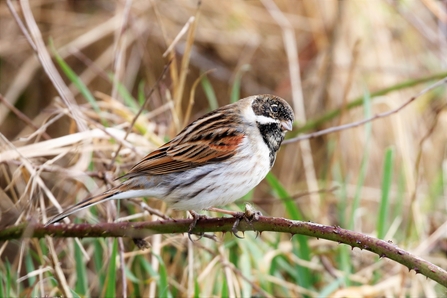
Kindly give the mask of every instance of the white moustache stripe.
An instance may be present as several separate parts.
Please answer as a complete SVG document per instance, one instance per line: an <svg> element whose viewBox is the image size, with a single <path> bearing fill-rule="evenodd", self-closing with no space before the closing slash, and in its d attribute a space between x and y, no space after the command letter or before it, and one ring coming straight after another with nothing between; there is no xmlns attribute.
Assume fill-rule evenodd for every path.
<svg viewBox="0 0 447 298"><path fill-rule="evenodd" d="M260 124L266 124L275 123L279 123L279 121L262 115L257 115L256 118L256 122L258 122Z"/></svg>

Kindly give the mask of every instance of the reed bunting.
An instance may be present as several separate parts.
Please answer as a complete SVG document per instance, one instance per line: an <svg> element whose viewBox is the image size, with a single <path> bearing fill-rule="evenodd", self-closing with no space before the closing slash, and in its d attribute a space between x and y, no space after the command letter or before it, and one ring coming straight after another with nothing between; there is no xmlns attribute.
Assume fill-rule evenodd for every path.
<svg viewBox="0 0 447 298"><path fill-rule="evenodd" d="M188 125L172 140L146 156L129 171L123 178L128 178L123 183L103 193L80 202L52 218L47 224L56 223L71 214L83 209L109 200L139 197L154 197L164 201L175 210L190 210L193 217L198 215L194 211L228 204L242 197L259 184L273 166L278 151L287 131L291 131L294 118L292 109L285 100L273 95L255 95L217 109L209 113Z"/></svg>

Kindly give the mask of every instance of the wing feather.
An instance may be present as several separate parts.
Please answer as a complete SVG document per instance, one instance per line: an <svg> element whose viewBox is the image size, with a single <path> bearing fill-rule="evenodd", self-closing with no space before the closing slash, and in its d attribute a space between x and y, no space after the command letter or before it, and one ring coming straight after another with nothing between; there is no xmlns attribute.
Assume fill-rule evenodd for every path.
<svg viewBox="0 0 447 298"><path fill-rule="evenodd" d="M160 175L183 171L206 164L223 161L233 156L244 139L244 131L238 116L225 114L229 110L217 110L197 120L189 125L172 140L149 154L131 169L129 173L122 177L129 178L142 175Z"/></svg>

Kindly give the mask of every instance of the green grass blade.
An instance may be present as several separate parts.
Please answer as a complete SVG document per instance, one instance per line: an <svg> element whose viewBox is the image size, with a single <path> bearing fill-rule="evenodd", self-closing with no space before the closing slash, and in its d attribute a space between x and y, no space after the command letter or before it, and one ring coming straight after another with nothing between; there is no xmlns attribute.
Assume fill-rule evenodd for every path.
<svg viewBox="0 0 447 298"><path fill-rule="evenodd" d="M268 173L266 177L266 180L272 188L277 194L278 197L282 200L291 219L296 220L303 220L303 217L301 213L292 199L291 201L291 197L279 181L272 173Z"/></svg>
<svg viewBox="0 0 447 298"><path fill-rule="evenodd" d="M343 177L341 172L340 165L336 163L333 170L334 174L333 175L340 186L338 194L339 201L338 206L338 219L341 226L344 227L346 226L346 222L348 203L347 181L349 181L348 177ZM338 248L336 258L339 266L345 274L343 278L341 282L349 284L350 282L347 277L351 272L351 262L350 251L347 246L342 245ZM323 294L322 297L326 297Z"/></svg>
<svg viewBox="0 0 447 298"><path fill-rule="evenodd" d="M279 260L284 257L277 255L271 261L271 265L269 269L268 274L270 276L274 276L279 279L283 280L287 279L283 277L283 272L281 272L282 268L283 267L279 263ZM269 293L275 293L276 296L283 297L287 297L291 295L287 295L288 291L287 287L284 285L279 285L275 283L271 282L269 282L264 289L265 290Z"/></svg>
<svg viewBox="0 0 447 298"><path fill-rule="evenodd" d="M231 96L230 99L231 103L233 103L239 100L240 98L241 80L243 74L250 69L250 65L248 64L244 64L238 71L236 74L233 84L231 92Z"/></svg>
<svg viewBox="0 0 447 298"><path fill-rule="evenodd" d="M6 264L6 274L5 293L5 297L12 297L11 289L13 281L12 280L11 271L11 267L9 262L7 259Z"/></svg>
<svg viewBox="0 0 447 298"><path fill-rule="evenodd" d="M136 100L131 94L128 90L121 82L117 82L117 89L118 93L122 98L124 102L132 111L136 113L140 108L138 105ZM109 77L112 83L114 80L114 74L109 74Z"/></svg>
<svg viewBox="0 0 447 298"><path fill-rule="evenodd" d="M382 193L379 212L379 217L377 223L377 236L379 239L383 239L386 233L386 229L389 225L388 224L388 212L390 208L389 203L389 198L390 190L392 182L393 162L393 149L388 148L385 155L383 170L382 189Z"/></svg>
<svg viewBox="0 0 447 298"><path fill-rule="evenodd" d="M127 278L132 282L134 283L138 283L142 281L131 271L129 269L126 265L124 268L126 277Z"/></svg>
<svg viewBox="0 0 447 298"><path fill-rule="evenodd" d="M214 110L218 108L218 104L216 95L215 94L214 90L209 80L206 75L202 77L201 84L206 96L211 110Z"/></svg>
<svg viewBox="0 0 447 298"><path fill-rule="evenodd" d="M83 259L83 255L81 249L76 241L74 241L74 255L75 259L76 275L77 278L75 286L75 292L80 295L83 296L87 296L88 292L88 285L87 276L86 263Z"/></svg>
<svg viewBox="0 0 447 298"><path fill-rule="evenodd" d="M404 202L406 194L405 193L406 189L405 180L405 172L402 166L399 170L399 175L397 179L397 191L395 207L393 208L394 210L391 215L391 218L397 218L398 216L403 217L404 207ZM399 233L395 235L396 239L400 241L404 240L405 236L403 234Z"/></svg>
<svg viewBox="0 0 447 298"><path fill-rule="evenodd" d="M399 83L377 91L371 93L369 98L374 98L388 94L388 93L416 86L417 85L431 81L441 79L447 76L447 72L440 72L440 73L433 75L417 79L413 79ZM288 134L288 137L291 138L296 136L301 133L309 131L316 128L340 115L342 108L338 108L327 112L320 117L308 121L303 125L296 129L292 132ZM364 96L362 96L349 101L346 107L349 110L355 107L361 106L364 101Z"/></svg>
<svg viewBox="0 0 447 298"><path fill-rule="evenodd" d="M139 256L140 264L144 269L148 274L149 272L149 276L154 277L152 278L158 277L158 273L154 270L150 262L149 262L144 258L140 257Z"/></svg>
<svg viewBox="0 0 447 298"><path fill-rule="evenodd" d="M77 294L79 293L77 293L72 289L70 287L71 294L72 292L72 297L80 298L83 297Z"/></svg>
<svg viewBox="0 0 447 298"><path fill-rule="evenodd" d="M356 188L353 204L350 216L350 223L348 227L350 230L354 230L355 216L356 212L357 212L360 205L361 195L362 190L367 171L369 162L369 153L372 127L371 122L365 123L365 137L366 141L365 142L364 153L362 158L360 171L357 183ZM372 114L371 109L370 95L367 91L364 97L364 102L365 118L370 118Z"/></svg>
<svg viewBox="0 0 447 298"><path fill-rule="evenodd" d="M154 254L154 256L156 256L159 261L159 271L158 269L159 277L158 283L159 287L159 296L161 297L165 297L169 298L173 297L169 289L168 279L168 275L165 264L160 256Z"/></svg>
<svg viewBox="0 0 447 298"><path fill-rule="evenodd" d="M223 297L229 297L229 293L227 279L226 277L225 279L225 275L224 278L222 280L222 285L220 293L218 293L218 296ZM224 275L224 272L222 274Z"/></svg>
<svg viewBox="0 0 447 298"><path fill-rule="evenodd" d="M57 52L53 44L52 40L50 40L50 46L57 63L64 73L73 84L77 87L79 91L84 97L91 105L96 113L100 114L100 109L96 101L96 100L87 87L72 69L63 59Z"/></svg>
<svg viewBox="0 0 447 298"><path fill-rule="evenodd" d="M362 190L368 167L369 163L370 145L372 127L371 122L365 123L365 145L358 177L353 203L349 220L349 224L348 228L351 230L354 230L355 220L355 216L358 211L360 205ZM352 269L352 265L350 261L350 253L348 247L342 246L339 251L340 253L338 257L342 271L345 273L345 282L346 286L351 286L351 281L347 278L351 273ZM366 91L363 101L364 103L365 118L371 117L371 107L370 94Z"/></svg>
<svg viewBox="0 0 447 298"><path fill-rule="evenodd" d="M4 282L6 283L6 281L4 281L3 272L2 274L0 271L0 293L1 297L7 297L6 295L6 291L4 287Z"/></svg>
<svg viewBox="0 0 447 298"><path fill-rule="evenodd" d="M116 297L116 271L117 245L117 239L113 239L113 246L109 264L107 277L105 287L105 297Z"/></svg>
<svg viewBox="0 0 447 298"><path fill-rule="evenodd" d="M349 278L348 279L349 276L352 272L352 260L350 254L350 248L346 245L341 245L339 248L337 256L337 261L341 270L344 272L344 278L343 283L344 281L345 286L350 286L351 282Z"/></svg>
<svg viewBox="0 0 447 298"><path fill-rule="evenodd" d="M35 268L33 260L31 253L32 252L27 252L29 253L25 253L24 258L25 256L25 265L27 272L32 272L36 269ZM34 284L36 280L36 277L34 276L30 276L28 279L29 284Z"/></svg>
<svg viewBox="0 0 447 298"><path fill-rule="evenodd" d="M303 220L303 217L301 213L293 200L291 200L291 197L275 176L271 172L266 176L266 180L281 200L282 200L291 219L296 220ZM295 254L300 258L304 260L310 261L311 257L310 249L308 243L308 237L301 235L296 235L293 239L293 249ZM298 278L297 282L303 287L307 289L311 289L312 280L313 278L308 268L300 266L297 266L298 274L297 273Z"/></svg>
<svg viewBox="0 0 447 298"><path fill-rule="evenodd" d="M100 285L104 285L106 277L103 268L104 263L103 258L103 248L101 244L102 241L106 241L103 239L94 239L94 244L93 260L94 266L96 273L96 275L99 280Z"/></svg>
<svg viewBox="0 0 447 298"><path fill-rule="evenodd" d="M24 256L25 258L25 265L27 272L32 272L35 270L34 261L32 260L36 260L39 264L40 262L40 258L38 254L30 249ZM31 292L30 295L32 297L36 297L39 295L37 287L33 287ZM34 276L30 276L28 279L28 283L31 285L35 285L37 278ZM0 296L2 292L3 291L0 291Z"/></svg>
<svg viewBox="0 0 447 298"><path fill-rule="evenodd" d="M345 278L341 277L337 279L330 283L324 288L322 290L319 294L318 297L329 297L337 290L338 290L343 283L344 279Z"/></svg>
<svg viewBox="0 0 447 298"><path fill-rule="evenodd" d="M145 96L144 89L145 85L144 81L140 81L139 85L138 86L138 103L141 107L145 102Z"/></svg>
<svg viewBox="0 0 447 298"><path fill-rule="evenodd" d="M200 296L200 287L197 279L195 279L194 282L194 298L199 298Z"/></svg>

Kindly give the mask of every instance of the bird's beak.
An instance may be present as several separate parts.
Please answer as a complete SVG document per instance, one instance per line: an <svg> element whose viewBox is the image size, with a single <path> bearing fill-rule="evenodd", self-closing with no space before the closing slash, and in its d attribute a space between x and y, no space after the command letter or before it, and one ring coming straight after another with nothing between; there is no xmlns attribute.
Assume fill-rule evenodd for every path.
<svg viewBox="0 0 447 298"><path fill-rule="evenodd" d="M292 121L290 120L287 120L279 122L281 123L281 127L285 130L290 131L292 130Z"/></svg>

